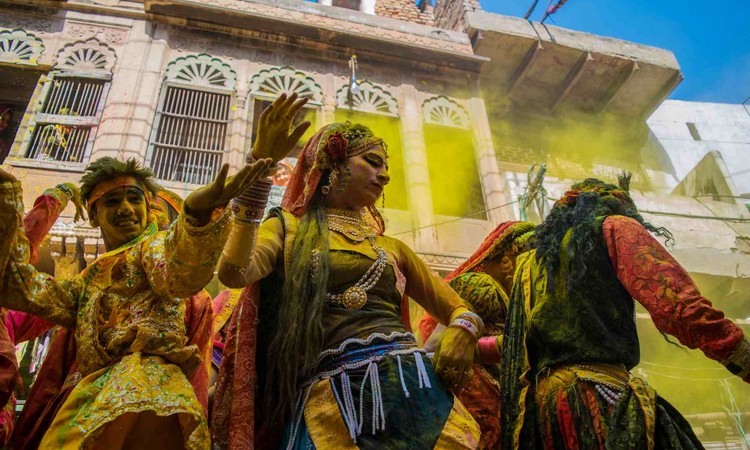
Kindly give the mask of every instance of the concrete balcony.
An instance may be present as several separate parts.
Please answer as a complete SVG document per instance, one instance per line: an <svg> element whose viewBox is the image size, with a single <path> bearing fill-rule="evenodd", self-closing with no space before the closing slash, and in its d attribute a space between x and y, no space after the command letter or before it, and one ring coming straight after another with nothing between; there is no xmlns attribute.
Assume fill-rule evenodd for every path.
<svg viewBox="0 0 750 450"><path fill-rule="evenodd" d="M518 18L478 11L466 14L470 35L476 55L491 59L482 65L481 78L484 98L490 102L489 109L503 108L549 116L559 110L569 110L588 113L611 113L640 120L648 116L679 83L682 79L680 68L671 51L531 22Z"/></svg>

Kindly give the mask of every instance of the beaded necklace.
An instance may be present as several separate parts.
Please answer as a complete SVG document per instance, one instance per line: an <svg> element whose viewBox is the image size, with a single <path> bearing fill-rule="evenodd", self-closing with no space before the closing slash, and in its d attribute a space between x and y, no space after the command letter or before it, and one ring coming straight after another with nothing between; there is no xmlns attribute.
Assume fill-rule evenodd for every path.
<svg viewBox="0 0 750 450"><path fill-rule="evenodd" d="M356 242L360 242L367 239L370 243L377 256L375 261L355 285L350 287L342 294L326 294L326 298L333 303L342 305L348 309L360 309L367 303L367 292L377 284L388 262L388 255L386 251L375 243L375 236L370 227L365 224L360 214L354 211L328 209L327 214L327 221L329 230L335 231Z"/></svg>

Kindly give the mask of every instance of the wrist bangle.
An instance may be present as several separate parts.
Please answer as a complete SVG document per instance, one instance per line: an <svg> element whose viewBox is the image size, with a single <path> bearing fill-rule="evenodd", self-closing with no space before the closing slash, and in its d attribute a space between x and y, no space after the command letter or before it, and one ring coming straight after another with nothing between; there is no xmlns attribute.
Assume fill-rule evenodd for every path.
<svg viewBox="0 0 750 450"><path fill-rule="evenodd" d="M265 207L259 208L258 207L245 205L233 199L230 204L230 209L232 210L234 219L241 222L250 223L260 223L263 217L265 211Z"/></svg>
<svg viewBox="0 0 750 450"><path fill-rule="evenodd" d="M750 374L750 341L746 336L743 339L734 351L722 362L730 372L744 379L746 377Z"/></svg>
<svg viewBox="0 0 750 450"><path fill-rule="evenodd" d="M482 318L478 315L470 311L468 311L458 315L454 320L459 319L467 320L471 322L477 328L478 332L478 337L483 335L485 326Z"/></svg>
<svg viewBox="0 0 750 450"><path fill-rule="evenodd" d="M481 362L487 364L497 364L501 362L501 354L497 344L497 339L495 336L481 337L477 342L478 350Z"/></svg>
<svg viewBox="0 0 750 450"><path fill-rule="evenodd" d="M449 327L457 327L462 328L468 331L475 339L477 342L481 335L479 330L473 322L469 320L461 318L455 318L449 325Z"/></svg>
<svg viewBox="0 0 750 450"><path fill-rule="evenodd" d="M65 195L66 195L68 199L72 199L73 195L73 194L72 190L66 185L64 184L60 184L55 187L58 189Z"/></svg>

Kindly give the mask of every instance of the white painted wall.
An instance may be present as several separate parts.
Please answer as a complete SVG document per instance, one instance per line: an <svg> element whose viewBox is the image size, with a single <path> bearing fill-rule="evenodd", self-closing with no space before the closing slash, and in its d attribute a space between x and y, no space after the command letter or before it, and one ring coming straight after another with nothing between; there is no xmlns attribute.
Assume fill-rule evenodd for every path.
<svg viewBox="0 0 750 450"><path fill-rule="evenodd" d="M716 150L721 153L726 164L733 182L740 194L750 194L750 106L746 107L740 104L728 104L693 102L673 100L665 100L647 120L647 124L652 132L666 152L674 169L674 179L667 177L668 189L674 188L710 150ZM693 139L687 126L689 122L695 124L701 138L700 142Z"/></svg>

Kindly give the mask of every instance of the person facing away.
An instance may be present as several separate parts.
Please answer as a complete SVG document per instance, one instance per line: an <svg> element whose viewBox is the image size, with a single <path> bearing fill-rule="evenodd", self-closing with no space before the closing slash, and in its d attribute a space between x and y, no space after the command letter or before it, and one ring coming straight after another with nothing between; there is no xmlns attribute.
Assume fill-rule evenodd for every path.
<svg viewBox="0 0 750 450"><path fill-rule="evenodd" d="M501 389L503 449L690 449L702 447L686 420L644 381L629 372L640 360L634 300L644 306L659 331L675 336L683 346L702 351L707 356L724 364L730 372L750 383L750 342L741 329L703 297L688 274L650 233L671 239L671 234L644 221L628 193L630 174L622 174L618 186L591 179L575 184L555 204L549 215L535 232L533 249L519 256L502 344Z"/></svg>
<svg viewBox="0 0 750 450"><path fill-rule="evenodd" d="M155 217L150 214L149 191L154 191L151 170L140 167L133 158L125 162L106 157L90 163L82 179L81 196L86 205L92 226L100 228L107 252L92 263L79 275L68 279L57 279L39 272L28 263L29 246L20 224L23 210L20 182L0 168L0 305L34 314L57 324L75 329L76 356L81 378L59 410L40 444L40 448L142 448L146 447L204 449L210 445L204 412L187 378L203 361L196 345L186 345L185 314L186 298L198 292L213 277L213 269L227 235L228 212L219 212L229 200L255 181L267 169L268 159L246 166L227 181L228 164L224 166L212 183L191 193L175 225L167 232L159 232Z"/></svg>
<svg viewBox="0 0 750 450"><path fill-rule="evenodd" d="M499 368L502 360L500 350L515 267L515 259L520 253L525 251L535 226L528 222L503 222L492 231L469 258L445 278L453 289L464 299L469 307L483 319L485 326L484 334L478 341L471 376L467 383L456 395L479 424L481 432L479 449L494 449L499 445L500 433L500 413ZM425 314L419 325L420 336L427 351L432 351L445 327L441 325L429 314Z"/></svg>
<svg viewBox="0 0 750 450"><path fill-rule="evenodd" d="M446 388L461 386L471 367L474 346L482 328L481 319L468 311L461 298L402 242L383 235L384 223L375 205L389 179L387 145L364 125L348 123L327 124L306 142L286 190L281 210L259 224L272 181L267 178L265 191L257 188L260 182L235 200L235 222L219 266L219 277L227 287L248 287L230 323L216 392L212 426L214 445L220 449L285 448L289 449L334 448L392 449L477 448L480 430L465 408ZM293 117L304 102L281 96L261 117L253 156L282 160L297 141L303 129L290 130ZM442 323L448 326L431 362L404 324L403 295L416 299Z"/></svg>

